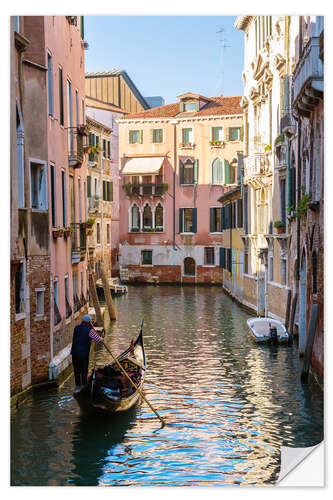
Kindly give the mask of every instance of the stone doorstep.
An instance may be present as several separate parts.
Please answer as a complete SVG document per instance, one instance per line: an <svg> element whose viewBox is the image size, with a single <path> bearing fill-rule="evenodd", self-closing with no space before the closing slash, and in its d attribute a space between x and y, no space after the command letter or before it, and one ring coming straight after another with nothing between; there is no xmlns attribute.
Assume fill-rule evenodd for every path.
<svg viewBox="0 0 333 500"><path fill-rule="evenodd" d="M49 368L49 380L57 380L62 372L68 367L71 362L71 354L70 354L72 343L69 343L66 347L61 350L56 356L54 356L50 363Z"/></svg>

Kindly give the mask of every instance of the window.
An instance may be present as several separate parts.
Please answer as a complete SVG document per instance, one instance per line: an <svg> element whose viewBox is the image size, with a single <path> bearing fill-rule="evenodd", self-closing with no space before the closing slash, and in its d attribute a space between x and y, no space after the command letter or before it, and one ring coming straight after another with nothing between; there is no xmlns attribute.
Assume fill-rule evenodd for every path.
<svg viewBox="0 0 333 500"><path fill-rule="evenodd" d="M286 226L286 180L284 179L280 179L280 194L281 214L281 220Z"/></svg>
<svg viewBox="0 0 333 500"><path fill-rule="evenodd" d="M106 158L107 156L107 148L106 141L107 143L106 139L103 139L103 157Z"/></svg>
<svg viewBox="0 0 333 500"><path fill-rule="evenodd" d="M72 105L72 92L71 83L68 79L67 82L67 113L68 133L68 146L69 152L73 152L73 126Z"/></svg>
<svg viewBox="0 0 333 500"><path fill-rule="evenodd" d="M182 142L184 146L193 144L193 129L191 128L185 128L183 129L182 130Z"/></svg>
<svg viewBox="0 0 333 500"><path fill-rule="evenodd" d="M79 222L82 222L82 208L81 191L81 179L78 179L78 194L79 216Z"/></svg>
<svg viewBox="0 0 333 500"><path fill-rule="evenodd" d="M243 201L244 200L240 199L238 200L237 201L237 226L239 229L243 227Z"/></svg>
<svg viewBox="0 0 333 500"><path fill-rule="evenodd" d="M317 294L318 290L317 273L317 254L315 250L312 254L311 258L312 272L312 292L313 294Z"/></svg>
<svg viewBox="0 0 333 500"><path fill-rule="evenodd" d="M100 222L97 222L96 225L96 230L97 244L100 244L101 243L100 238Z"/></svg>
<svg viewBox="0 0 333 500"><path fill-rule="evenodd" d="M242 135L242 127L230 127L229 130L229 141L239 141L243 140Z"/></svg>
<svg viewBox="0 0 333 500"><path fill-rule="evenodd" d="M227 248L226 251L226 268L230 273L232 269L232 252L230 248Z"/></svg>
<svg viewBox="0 0 333 500"><path fill-rule="evenodd" d="M224 247L220 247L220 261L219 266L223 269L227 268L226 267L226 249Z"/></svg>
<svg viewBox="0 0 333 500"><path fill-rule="evenodd" d="M179 229L180 233L196 233L197 231L197 209L195 208L181 208L179 212Z"/></svg>
<svg viewBox="0 0 333 500"><path fill-rule="evenodd" d="M162 143L163 141L163 129L153 129L152 132L152 142L155 143Z"/></svg>
<svg viewBox="0 0 333 500"><path fill-rule="evenodd" d="M245 250L244 253L244 274L249 274L249 257L248 250Z"/></svg>
<svg viewBox="0 0 333 500"><path fill-rule="evenodd" d="M161 204L159 204L156 206L155 213L155 229L160 230L162 230L164 225L163 216L163 208Z"/></svg>
<svg viewBox="0 0 333 500"><path fill-rule="evenodd" d="M152 250L142 250L141 253L141 264L144 265L152 265Z"/></svg>
<svg viewBox="0 0 333 500"><path fill-rule="evenodd" d="M76 125L78 128L80 124L79 117L79 97L78 90L75 90L75 94L76 116Z"/></svg>
<svg viewBox="0 0 333 500"><path fill-rule="evenodd" d="M106 224L107 240L107 244L110 244L111 242L111 235L110 224L108 223Z"/></svg>
<svg viewBox="0 0 333 500"><path fill-rule="evenodd" d="M151 229L152 227L152 214L151 207L147 204L146 204L143 211L143 229Z"/></svg>
<svg viewBox="0 0 333 500"><path fill-rule="evenodd" d="M36 316L44 316L44 300L45 290L43 289L36 289Z"/></svg>
<svg viewBox="0 0 333 500"><path fill-rule="evenodd" d="M221 142L223 139L223 128L221 127L212 127L212 136L211 140L214 142Z"/></svg>
<svg viewBox="0 0 333 500"><path fill-rule="evenodd" d="M249 222L248 203L248 188L246 187L244 187L244 234L248 234L249 233L248 220Z"/></svg>
<svg viewBox="0 0 333 500"><path fill-rule="evenodd" d="M15 274L15 313L18 314L22 313L25 309L25 268L24 263L20 263Z"/></svg>
<svg viewBox="0 0 333 500"><path fill-rule="evenodd" d="M223 163L221 159L217 158L213 161L212 166L212 184L215 185L222 185L223 183Z"/></svg>
<svg viewBox="0 0 333 500"><path fill-rule="evenodd" d="M282 285L286 285L287 275L287 262L285 258L281 259L281 283Z"/></svg>
<svg viewBox="0 0 333 500"><path fill-rule="evenodd" d="M197 160L193 161L191 159L187 159L184 164L181 160L180 163L180 184L188 184L190 185L197 184L198 180L198 164Z"/></svg>
<svg viewBox="0 0 333 500"><path fill-rule="evenodd" d="M230 163L229 168L229 173L230 171L229 178L229 183L232 184L237 184L237 159L233 159Z"/></svg>
<svg viewBox="0 0 333 500"><path fill-rule="evenodd" d="M137 205L135 204L134 204L131 209L131 231L139 231L140 229L140 225L139 210Z"/></svg>
<svg viewBox="0 0 333 500"><path fill-rule="evenodd" d="M67 213L66 194L66 186L65 171L62 171L62 199L63 217L63 226L66 227L67 225Z"/></svg>
<svg viewBox="0 0 333 500"><path fill-rule="evenodd" d="M204 250L204 264L207 265L215 265L215 248L213 247L205 247Z"/></svg>
<svg viewBox="0 0 333 500"><path fill-rule="evenodd" d="M63 89L63 72L62 68L59 68L59 115L60 125L64 126L64 108Z"/></svg>
<svg viewBox="0 0 333 500"><path fill-rule="evenodd" d="M65 281L64 279L65 285L65 295L66 313L66 318L68 318L72 313L72 309L69 300L69 284L68 277L65 277Z"/></svg>
<svg viewBox="0 0 333 500"><path fill-rule="evenodd" d="M51 213L52 225L54 227L56 227L56 186L55 173L55 169L54 165L50 165L50 169L51 189L51 201L52 215Z"/></svg>
<svg viewBox="0 0 333 500"><path fill-rule="evenodd" d="M108 181L104 181L103 179L103 200L106 201L112 201L113 199L113 183Z"/></svg>
<svg viewBox="0 0 333 500"><path fill-rule="evenodd" d="M31 207L36 209L43 210L47 210L47 190L46 171L46 167L44 164L32 163L30 164L31 182Z"/></svg>
<svg viewBox="0 0 333 500"><path fill-rule="evenodd" d="M185 111L198 111L199 109L199 102L186 102L185 104L184 102Z"/></svg>
<svg viewBox="0 0 333 500"><path fill-rule="evenodd" d="M213 207L211 208L210 209L210 232L213 233L217 232L221 232L223 231L222 220L222 207Z"/></svg>
<svg viewBox="0 0 333 500"><path fill-rule="evenodd" d="M49 115L53 117L53 87L52 68L52 57L49 53L48 56L48 97L49 111Z"/></svg>
<svg viewBox="0 0 333 500"><path fill-rule="evenodd" d="M56 325L61 321L61 317L59 309L58 294L58 281L55 281L54 284L54 325Z"/></svg>
<svg viewBox="0 0 333 500"><path fill-rule="evenodd" d="M111 145L110 141L107 141L107 158L110 159L111 159L111 153L110 151Z"/></svg>
<svg viewBox="0 0 333 500"><path fill-rule="evenodd" d="M273 256L270 256L269 259L269 281L274 281L274 260Z"/></svg>
<svg viewBox="0 0 333 500"><path fill-rule="evenodd" d="M184 275L187 276L195 276L195 261L194 259L190 257L186 257L184 260Z"/></svg>
<svg viewBox="0 0 333 500"><path fill-rule="evenodd" d="M138 143L142 143L143 139L143 131L141 130L130 130L129 133L129 143L131 144Z"/></svg>

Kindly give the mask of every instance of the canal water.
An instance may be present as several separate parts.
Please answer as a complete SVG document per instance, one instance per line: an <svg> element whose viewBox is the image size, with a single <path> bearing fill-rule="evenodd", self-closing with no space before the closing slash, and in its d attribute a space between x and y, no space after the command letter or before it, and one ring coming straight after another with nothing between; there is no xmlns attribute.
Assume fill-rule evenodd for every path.
<svg viewBox="0 0 333 500"><path fill-rule="evenodd" d="M119 354L139 332L141 319L144 318L144 336L148 365L145 387L145 395L167 423L164 428L144 401L121 416L110 418L93 418L82 415L72 395L74 381L72 376L61 388L37 393L12 413L11 448L11 485L149 485L156 486L201 485L271 485L278 479L280 467L280 446L305 447L316 445L323 439L323 395L316 385L300 384L300 364L296 345L273 347L255 345L248 336L246 321L248 317L219 287L129 286L128 295L115 298L118 319L110 327L105 340ZM103 346L97 345L90 364L104 365L110 358Z"/></svg>

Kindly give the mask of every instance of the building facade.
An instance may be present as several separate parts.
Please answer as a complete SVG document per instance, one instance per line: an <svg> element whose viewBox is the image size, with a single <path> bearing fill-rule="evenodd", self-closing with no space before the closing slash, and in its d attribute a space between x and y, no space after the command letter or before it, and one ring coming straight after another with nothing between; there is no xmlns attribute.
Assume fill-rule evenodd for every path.
<svg viewBox="0 0 333 500"><path fill-rule="evenodd" d="M180 95L177 103L126 116L119 120L119 139L120 171L122 178L122 188L120 192L120 272L122 279L132 281L193 283L222 283L222 272L219 260L222 241L221 206L218 200L225 186L237 185L237 153L242 151L243 123L239 97L225 97L209 98L191 93Z"/></svg>
<svg viewBox="0 0 333 500"><path fill-rule="evenodd" d="M283 135L281 135L281 119L285 112L286 58L286 16L239 16L235 23L236 28L244 30L245 43L243 80L244 84L244 94L241 105L244 111L245 142L244 147L245 151L243 184L244 220L244 233L243 237L244 247L244 304L260 315L268 316L285 322L286 308L290 294L288 250L288 241L286 212L287 206L286 192L287 188L286 167Z"/></svg>
<svg viewBox="0 0 333 500"><path fill-rule="evenodd" d="M87 185L88 221L89 221L88 236L89 261L98 280L102 278L101 272L103 264L107 277L111 277L112 266L111 253L111 204L113 200L114 187L110 177L111 155L111 145L110 138L112 130L87 116L87 125L89 128L89 147Z"/></svg>
<svg viewBox="0 0 333 500"><path fill-rule="evenodd" d="M20 21L27 44L19 66L23 100L23 112L17 107L18 130L24 123L24 136L28 139L22 148L22 139L16 157L20 159L17 166L18 186L18 202L23 211L19 216L19 231L22 235L26 257L31 252L35 259L30 265L27 258L24 273L30 270L33 276L25 291L15 292L18 301L25 309L19 312L26 315L24 320L30 331L25 340L21 338L21 349L26 357L30 351L30 373L29 383L33 384L50 379L58 379L70 363L70 351L73 328L87 309L87 277L86 236L83 223L86 219L86 184L87 162L84 150L86 144L85 113L84 43L83 18L78 16L26 16ZM14 38L22 38L22 34L15 29ZM15 279L17 283L22 283L21 278ZM29 309L31 317L27 320Z"/></svg>
<svg viewBox="0 0 333 500"><path fill-rule="evenodd" d="M112 200L107 203L110 211L111 237L111 268L112 276L119 276L119 223L120 219L119 210L119 192L120 188L119 167L119 132L118 119L127 114L118 107L92 98L86 97L86 112L87 120L91 119L97 122L102 126L111 131L109 138L110 144L110 153L109 158L102 160L108 163L108 181L112 183L113 191Z"/></svg>

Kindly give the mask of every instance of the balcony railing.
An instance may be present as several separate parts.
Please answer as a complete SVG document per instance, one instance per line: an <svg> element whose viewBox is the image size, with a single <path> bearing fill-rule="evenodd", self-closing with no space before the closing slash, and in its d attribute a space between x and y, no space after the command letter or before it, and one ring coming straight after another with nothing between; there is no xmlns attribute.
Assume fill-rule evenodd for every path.
<svg viewBox="0 0 333 500"><path fill-rule="evenodd" d="M296 132L296 122L293 116L290 112L286 112L282 117L280 121L280 127L281 133L283 133L287 135L294 135Z"/></svg>
<svg viewBox="0 0 333 500"><path fill-rule="evenodd" d="M86 242L86 229L82 223L72 223L73 234L72 235L72 264L78 263L84 259L86 255L86 251L87 247Z"/></svg>
<svg viewBox="0 0 333 500"><path fill-rule="evenodd" d="M164 183L136 184L132 184L128 183L123 186L125 191L128 196L161 196L168 190L168 185Z"/></svg>
<svg viewBox="0 0 333 500"><path fill-rule="evenodd" d="M301 57L298 62L294 72L293 78L292 97L293 105L295 108L302 97L306 97L305 106L310 105L310 111L311 109L311 103L309 103L309 95L303 96L304 91L308 84L314 89L315 92L323 93L323 64L319 57L320 46L320 41L319 37L312 37L309 41L303 52Z"/></svg>
<svg viewBox="0 0 333 500"><path fill-rule="evenodd" d="M69 131L70 136L69 141L69 145L68 162L69 166L76 168L80 168L83 162L84 156L84 148L85 136L79 133L72 128Z"/></svg>

